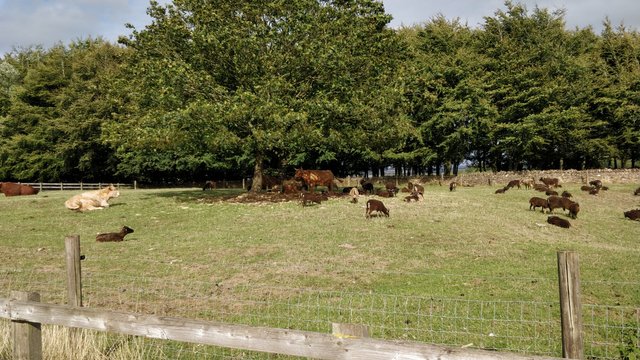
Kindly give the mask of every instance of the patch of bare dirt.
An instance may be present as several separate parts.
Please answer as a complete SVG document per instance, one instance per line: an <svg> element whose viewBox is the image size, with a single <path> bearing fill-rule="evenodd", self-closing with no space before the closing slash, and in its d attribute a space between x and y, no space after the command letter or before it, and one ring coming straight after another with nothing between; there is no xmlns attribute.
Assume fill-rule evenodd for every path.
<svg viewBox="0 0 640 360"><path fill-rule="evenodd" d="M299 193L294 194L274 193L270 192L258 193L247 192L237 196L229 196L201 199L202 202L207 203L229 202L230 203L269 203L292 202L297 202L301 201ZM330 198L335 198L342 197L342 194L335 193L327 195Z"/></svg>

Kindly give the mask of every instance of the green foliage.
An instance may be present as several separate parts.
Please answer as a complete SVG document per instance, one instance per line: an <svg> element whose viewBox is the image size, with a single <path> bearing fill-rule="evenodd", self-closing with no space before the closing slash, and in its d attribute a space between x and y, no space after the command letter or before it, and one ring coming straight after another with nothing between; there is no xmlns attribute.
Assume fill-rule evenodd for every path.
<svg viewBox="0 0 640 360"><path fill-rule="evenodd" d="M259 176L267 167L287 176L297 167L332 169L338 176L394 166L399 173L457 172L457 164L467 160L480 171L617 166L618 162L636 167L640 154L640 35L623 27L613 28L607 19L602 34L596 35L590 28L565 30L564 12L535 7L531 12L522 4L508 1L477 30L438 15L421 25L395 30L388 27L390 18L379 1L294 0L288 1L176 0L164 6L152 0L148 10L153 23L119 39L123 47L93 38L45 49L35 47L6 54L0 63L0 178L16 180L120 180L135 178L142 181L200 180L217 176Z"/></svg>

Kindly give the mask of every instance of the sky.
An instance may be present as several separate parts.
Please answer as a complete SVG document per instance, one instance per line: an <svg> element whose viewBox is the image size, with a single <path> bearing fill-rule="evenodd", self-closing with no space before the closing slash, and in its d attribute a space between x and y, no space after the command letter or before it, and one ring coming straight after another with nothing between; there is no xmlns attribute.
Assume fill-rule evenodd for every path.
<svg viewBox="0 0 640 360"><path fill-rule="evenodd" d="M47 48L58 43L68 44L73 41L93 37L99 37L115 42L119 35L127 35L131 32L125 28L125 23L130 23L140 30L151 21L146 12L149 0L0 0L0 57L14 48L24 48L34 45L41 45ZM447 19L458 19L472 27L477 27L483 24L485 16L493 16L497 10L505 10L504 0L383 0L387 12L394 18L390 24L394 28L424 23L440 13ZM640 0L514 0L513 3L523 3L530 12L537 6L551 10L565 9L565 20L568 29L581 28L591 25L598 34L602 28L602 22L608 17L615 26L623 23L628 30L640 30ZM161 4L170 0L160 0Z"/></svg>

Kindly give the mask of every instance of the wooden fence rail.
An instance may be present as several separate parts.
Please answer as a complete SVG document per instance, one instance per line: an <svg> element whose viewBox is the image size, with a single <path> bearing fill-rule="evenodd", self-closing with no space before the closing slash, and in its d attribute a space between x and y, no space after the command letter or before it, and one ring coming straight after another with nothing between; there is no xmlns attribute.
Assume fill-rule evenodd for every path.
<svg viewBox="0 0 640 360"><path fill-rule="evenodd" d="M158 339L171 340L239 349L320 359L430 359L453 360L471 359L484 360L549 360L558 358L525 355L465 348L456 348L405 341L391 341L341 334L328 334L304 331L230 324L199 320L148 315L42 303L33 300L29 301L20 299L36 299L40 297L35 293L26 293L13 292L10 299L0 298L0 317L10 319L15 324L28 327L14 332L14 345L14 359L19 354L36 354L29 359L39 359L38 354L43 351L39 332L40 324L46 324L102 331Z"/></svg>
<svg viewBox="0 0 640 360"><path fill-rule="evenodd" d="M110 184L111 183L104 183L100 182L96 183L86 183L82 182L76 183L54 183L32 182L23 182L20 184L30 185L42 191L61 190L94 190L102 188ZM137 182L134 181L134 183L113 183L116 187L121 188L126 188L137 189Z"/></svg>

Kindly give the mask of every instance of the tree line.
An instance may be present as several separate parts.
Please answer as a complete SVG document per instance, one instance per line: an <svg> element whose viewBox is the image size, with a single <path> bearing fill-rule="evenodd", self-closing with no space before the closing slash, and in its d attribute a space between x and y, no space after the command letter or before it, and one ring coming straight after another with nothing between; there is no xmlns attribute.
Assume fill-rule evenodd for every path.
<svg viewBox="0 0 640 360"><path fill-rule="evenodd" d="M616 167L636 167L640 153L640 34L604 20L600 35L589 28L565 29L564 13L507 1L477 28L438 15L419 25L392 30L382 3L374 0L209 1L177 0L165 6L151 0L148 12L153 22L142 30L129 26L130 33L113 44L100 38L89 38L45 48L34 46L5 53L0 62L0 179L22 181L102 181L106 179L170 182L251 176L260 182L263 174L290 176L296 167L330 169L340 176L368 172L375 175L391 165L402 175L454 173L463 161L482 171Z"/></svg>

